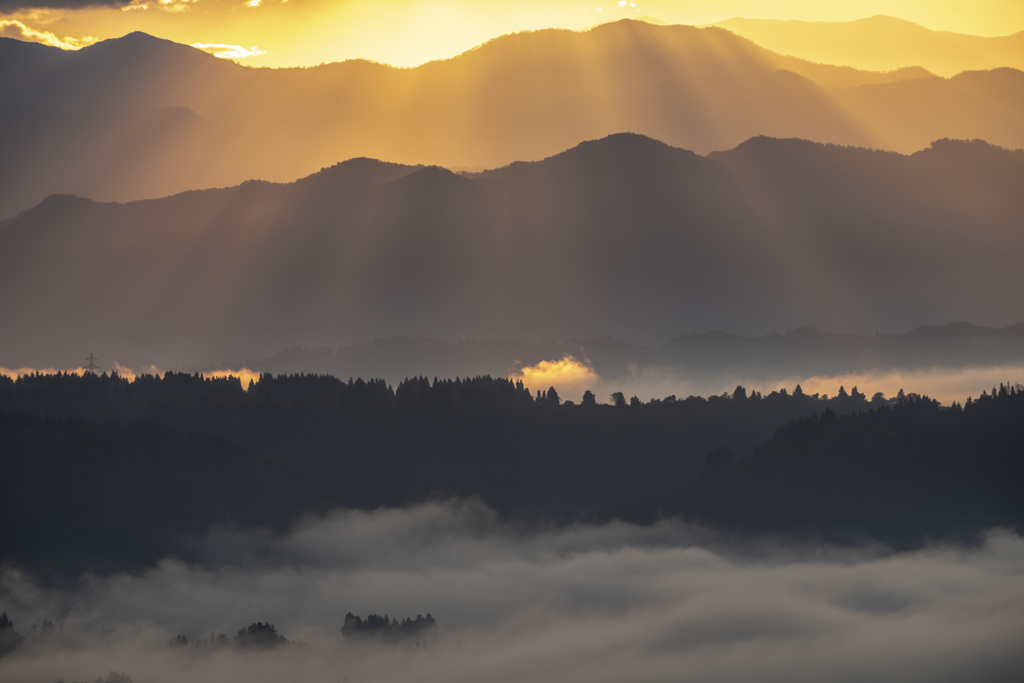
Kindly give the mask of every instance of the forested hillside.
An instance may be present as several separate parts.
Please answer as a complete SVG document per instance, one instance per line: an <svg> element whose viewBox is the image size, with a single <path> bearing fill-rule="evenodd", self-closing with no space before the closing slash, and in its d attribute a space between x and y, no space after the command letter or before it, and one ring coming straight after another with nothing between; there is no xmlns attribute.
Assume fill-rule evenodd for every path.
<svg viewBox="0 0 1024 683"><path fill-rule="evenodd" d="M113 375L40 375L0 380L0 430L4 559L55 575L142 567L170 553L188 553L184 538L205 533L213 523L281 529L300 516L342 507L363 509L406 505L434 497L479 496L502 516L527 526L618 519L647 524L666 514L735 529L856 540L866 537L907 547L931 538L966 538L983 528L1022 522L1020 444L1024 435L1024 391L1006 386L962 407L943 408L919 396L867 397L853 388L828 399L795 389L764 395L738 388L731 394L707 397L669 397L644 403L616 393L603 405L588 391L582 404L561 403L554 389L532 394L520 384L501 379L436 380L408 379L393 389L381 381L341 381L327 376L264 376L244 390L239 381L170 373L127 380Z"/></svg>

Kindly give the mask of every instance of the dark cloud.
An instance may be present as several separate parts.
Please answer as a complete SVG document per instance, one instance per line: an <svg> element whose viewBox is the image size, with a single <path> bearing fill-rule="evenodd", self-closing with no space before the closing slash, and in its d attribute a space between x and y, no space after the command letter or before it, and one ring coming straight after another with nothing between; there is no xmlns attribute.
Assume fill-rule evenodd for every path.
<svg viewBox="0 0 1024 683"><path fill-rule="evenodd" d="M479 502L466 501L368 513L344 512L302 522L286 535L218 530L196 544L206 557L198 564L169 559L143 575L83 579L76 588L46 588L9 567L0 574L0 601L19 627L49 618L63 621L67 640L63 646L38 646L0 661L0 679L25 681L90 680L113 669L126 671L134 680L245 681L297 680L548 681L815 681L894 680L936 683L961 680L1010 681L1024 666L1018 638L1024 627L1020 588L1024 574L1024 539L1010 532L992 532L980 548L935 548L899 555L871 549L731 545L700 529L668 521L647 528L615 523L524 533L502 523ZM441 623L441 631L427 650L357 647L338 638L341 619L348 610L406 616L431 611ZM165 646L177 632L200 636L216 630L230 633L255 620L269 620L303 646L274 654L198 653Z"/></svg>
<svg viewBox="0 0 1024 683"><path fill-rule="evenodd" d="M0 0L0 14L7 13L13 13L21 10L38 9L83 9L93 7L122 7L131 4L131 0Z"/></svg>

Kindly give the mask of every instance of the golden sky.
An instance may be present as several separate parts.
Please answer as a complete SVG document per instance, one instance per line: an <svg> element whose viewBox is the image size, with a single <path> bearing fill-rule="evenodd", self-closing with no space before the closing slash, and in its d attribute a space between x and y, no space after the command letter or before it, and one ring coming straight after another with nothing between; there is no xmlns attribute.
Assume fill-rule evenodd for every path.
<svg viewBox="0 0 1024 683"><path fill-rule="evenodd" d="M669 23L706 24L734 17L828 21L851 20L881 14L900 17L932 29L988 36L1006 35L1024 30L1024 0L639 0L635 2L576 0L0 0L0 35L73 48L138 30L182 43L199 45L254 66L304 66L359 57L406 67L434 59L451 57L496 36L510 32L555 27L578 29L626 17L652 17Z"/></svg>

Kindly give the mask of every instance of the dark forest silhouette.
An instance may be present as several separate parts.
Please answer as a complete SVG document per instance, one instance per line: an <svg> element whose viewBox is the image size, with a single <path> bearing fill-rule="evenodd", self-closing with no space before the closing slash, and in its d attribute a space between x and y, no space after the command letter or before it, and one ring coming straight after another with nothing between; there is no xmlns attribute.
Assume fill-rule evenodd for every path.
<svg viewBox="0 0 1024 683"><path fill-rule="evenodd" d="M1024 390L1006 385L969 402L947 408L916 394L868 397L853 388L829 398L784 389L764 395L737 387L732 393L706 397L667 397L645 403L618 395L576 406L561 402L553 390L535 392L509 380L484 377L450 380L408 379L394 388L379 380L342 380L320 375L263 376L245 391L237 379L208 379L186 374L125 378L87 373L0 378L0 509L5 559L48 576L138 569L182 548L182 536L203 534L215 522L283 529L302 514L321 514L338 507L365 509L406 505L444 496L479 496L505 518L523 525L619 519L646 524L668 514L744 532L767 532L854 542L868 537L897 547L913 547L933 538L969 540L981 529L1024 522L1020 442L1024 444Z"/></svg>
<svg viewBox="0 0 1024 683"><path fill-rule="evenodd" d="M170 644L175 647L188 647L201 652L207 652L229 648L252 651L273 649L285 646L291 643L283 634L279 633L276 627L269 622L258 621L239 629L232 639L222 633L217 634L211 633L206 637L191 638L183 634L178 634Z"/></svg>
<svg viewBox="0 0 1024 683"><path fill-rule="evenodd" d="M105 677L99 676L92 681L83 681L80 683L133 683L132 679L127 674L119 672L112 671ZM63 679L59 679L56 683L64 683ZM77 683L73 681L69 683Z"/></svg>
<svg viewBox="0 0 1024 683"><path fill-rule="evenodd" d="M7 655L17 649L25 638L15 629L13 620L9 618L5 611L0 614L0 657Z"/></svg>
<svg viewBox="0 0 1024 683"><path fill-rule="evenodd" d="M363 618L348 611L344 618L339 634L349 642L411 645L423 648L438 631L438 621L429 613L401 619L372 613ZM187 648L198 653L209 653L229 649L244 652L267 651L295 643L287 638L270 622L257 621L241 628L230 638L223 633L211 633L205 637L192 638L180 633L168 644L174 648ZM14 624L5 611L0 613L0 658L11 654L21 647L52 646L49 642L58 630L61 636L65 635L63 624L57 630L51 621L45 620L41 627L32 624L29 637L25 637L14 628ZM123 673L111 672L107 679L99 678L100 683L132 683ZM69 641L61 643L66 646Z"/></svg>
<svg viewBox="0 0 1024 683"><path fill-rule="evenodd" d="M352 640L366 640L392 642L413 641L422 643L439 628L436 619L429 613L425 615L418 615L414 618L409 617L399 620L397 617L393 619L386 614L382 616L374 613L368 614L365 620L350 612L345 616L341 631L342 637Z"/></svg>

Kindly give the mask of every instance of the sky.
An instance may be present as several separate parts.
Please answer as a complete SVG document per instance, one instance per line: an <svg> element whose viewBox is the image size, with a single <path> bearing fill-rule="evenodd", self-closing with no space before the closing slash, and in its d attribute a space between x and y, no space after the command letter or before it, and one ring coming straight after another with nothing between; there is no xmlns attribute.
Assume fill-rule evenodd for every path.
<svg viewBox="0 0 1024 683"><path fill-rule="evenodd" d="M177 42L193 45L248 65L273 67L304 66L360 58L401 66L412 66L431 60L451 57L502 34L553 27L579 29L622 18L653 18L670 23L701 25L736 17L820 21L845 21L885 14L916 22L930 29L988 36L1007 35L1024 30L1024 2L1017 0L699 0L576 1L562 0L339 0L0 0L0 35L72 49L139 30Z"/></svg>

